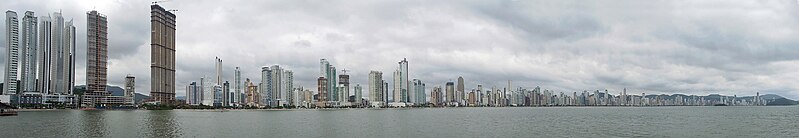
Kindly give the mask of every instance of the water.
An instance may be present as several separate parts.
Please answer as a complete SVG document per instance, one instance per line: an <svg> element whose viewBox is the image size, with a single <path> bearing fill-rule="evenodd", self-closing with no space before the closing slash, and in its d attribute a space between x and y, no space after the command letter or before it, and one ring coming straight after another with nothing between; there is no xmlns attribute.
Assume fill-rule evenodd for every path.
<svg viewBox="0 0 799 138"><path fill-rule="evenodd" d="M221 112L189 110L157 111L138 110L130 111L92 111L70 110L20 112L18 116L0 117L0 137L799 137L799 106L787 107L563 107L541 108L522 107L518 108L442 108L402 109L347 109L313 110L255 111L250 110Z"/></svg>

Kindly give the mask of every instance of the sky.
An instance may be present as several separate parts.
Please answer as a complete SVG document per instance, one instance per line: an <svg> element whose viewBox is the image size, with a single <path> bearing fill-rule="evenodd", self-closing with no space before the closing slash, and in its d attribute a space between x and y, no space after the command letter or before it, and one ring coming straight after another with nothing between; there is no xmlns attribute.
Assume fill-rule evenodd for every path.
<svg viewBox="0 0 799 138"><path fill-rule="evenodd" d="M242 67L242 77L260 81L260 67L278 64L294 72L295 84L314 91L319 73L319 59L326 58L339 69L347 69L353 83L366 87L369 70L383 71L383 79L390 81L398 62L407 57L409 64L409 76L424 81L428 90L464 76L467 91L481 84L485 87L506 87L509 79L514 87L532 88L536 86L560 92L607 90L616 95L626 87L629 94L646 94L674 93L704 95L711 94L750 96L758 92L762 94L776 94L792 99L799 99L799 38L799 4L794 0L702 0L680 1L652 0L545 1L509 0L475 1L406 1L380 0L333 1L174 0L158 3L167 9L177 10L176 63L177 95L185 95L185 86L203 76L214 76L214 60L216 56L223 60L223 78L232 82L235 67ZM37 16L45 16L61 10L66 20L73 19L77 28L76 84L86 84L86 11L96 10L108 17L109 60L108 73L109 85L123 85L126 74L135 75L137 93L150 94L150 70L150 1L107 0L87 1L5 1L0 5L0 9L15 10L20 17L26 11L34 11ZM2 56L6 57L6 40L2 39Z"/></svg>

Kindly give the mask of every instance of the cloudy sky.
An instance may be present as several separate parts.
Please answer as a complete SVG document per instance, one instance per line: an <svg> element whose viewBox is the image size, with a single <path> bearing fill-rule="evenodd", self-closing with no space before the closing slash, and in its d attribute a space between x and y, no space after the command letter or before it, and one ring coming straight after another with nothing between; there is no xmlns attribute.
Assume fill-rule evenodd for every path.
<svg viewBox="0 0 799 138"><path fill-rule="evenodd" d="M465 77L467 89L478 85L504 87L508 80L513 80L513 87L536 87L565 92L608 89L614 94L627 87L629 93L662 93L752 95L756 92L777 94L793 99L799 99L799 32L799 6L795 0L742 0L642 1L638 0L600 1L328 1L264 1L174 0L161 3L166 9L177 9L177 95L185 95L185 85L204 76L213 76L214 57L223 58L225 78L232 81L235 66L243 67L243 77L259 81L259 67L278 64L294 71L296 84L314 90L320 58L326 58L338 68L350 70L352 81L365 86L369 70L383 71L385 79L389 80L399 61L406 57L409 62L410 77L423 80L430 89L461 76ZM74 19L77 27L77 84L85 84L86 12L95 9L109 18L109 84L121 85L126 74L137 76L137 91L149 95L150 25L149 1L3 1L0 8L17 11L20 15L29 10L41 16L61 10L66 19ZM6 57L6 40L2 39L2 56Z"/></svg>

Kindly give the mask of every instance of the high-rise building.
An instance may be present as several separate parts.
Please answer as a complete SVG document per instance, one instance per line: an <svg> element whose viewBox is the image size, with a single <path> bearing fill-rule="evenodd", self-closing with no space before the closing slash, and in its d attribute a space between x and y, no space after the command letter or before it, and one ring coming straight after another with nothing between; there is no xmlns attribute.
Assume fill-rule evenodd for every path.
<svg viewBox="0 0 799 138"><path fill-rule="evenodd" d="M417 79L413 79L412 83L410 83L414 86L411 88L413 91L413 95L411 99L413 99L412 102L416 105L421 105L427 103L426 99L425 84L421 82L423 81Z"/></svg>
<svg viewBox="0 0 799 138"><path fill-rule="evenodd" d="M621 98L621 104L626 106L627 104L627 99L626 88L624 88L620 98Z"/></svg>
<svg viewBox="0 0 799 138"><path fill-rule="evenodd" d="M90 11L86 13L87 17L87 42L86 79L87 87L86 91L82 96L82 106L108 106L128 104L133 104L135 99L133 98L132 94L122 94L125 96L112 96L111 93L106 90L107 82L107 60L108 56L107 29L107 19L105 15L103 15L96 11ZM73 53L69 57L68 66L74 66L74 42L68 42L75 38L74 37L67 40L69 47ZM69 80L73 82L66 86L71 88L74 84L74 74L69 76ZM73 36L74 26L71 31L67 31L67 36ZM70 74L74 72L74 67L70 67Z"/></svg>
<svg viewBox="0 0 799 138"><path fill-rule="evenodd" d="M350 92L349 91L350 87L349 76L346 71L348 70L344 69L340 75L337 77L339 77L338 81L339 80L338 84L340 87L340 89L337 89L338 93L338 97L339 103L344 104L342 103L347 103Z"/></svg>
<svg viewBox="0 0 799 138"><path fill-rule="evenodd" d="M343 86L345 85L338 84L336 88L336 93L339 93L335 96L338 96L337 99L338 100L334 102L337 103L337 106L348 106L347 99L344 95L343 97L343 91L347 90L345 89L347 88Z"/></svg>
<svg viewBox="0 0 799 138"><path fill-rule="evenodd" d="M446 97L447 105L452 106L453 104L458 102L455 97L456 97L455 94L454 82L447 82L445 86L446 92Z"/></svg>
<svg viewBox="0 0 799 138"><path fill-rule="evenodd" d="M52 23L52 19L49 15L39 17L40 21L39 26L39 30L38 39L39 37L38 61L37 85L37 89L40 93L45 94L52 94L50 87L52 74L50 74L52 69L51 65L52 51Z"/></svg>
<svg viewBox="0 0 799 138"><path fill-rule="evenodd" d="M319 77L317 80L318 95L317 100L318 101L317 106L325 106L325 104L328 100L327 95L328 97L327 79L324 77Z"/></svg>
<svg viewBox="0 0 799 138"><path fill-rule="evenodd" d="M223 61L219 57L215 57L215 67L216 79L215 77L216 84L221 86L222 85L224 81L223 78L223 74L222 70L223 66Z"/></svg>
<svg viewBox="0 0 799 138"><path fill-rule="evenodd" d="M404 100L406 99L405 96L403 96L407 89L403 89L401 86L407 82L401 79L401 72L398 70L396 70L393 74L393 92L392 103L396 103L405 102Z"/></svg>
<svg viewBox="0 0 799 138"><path fill-rule="evenodd" d="M306 108L310 108L312 106L314 99L313 100L314 95L312 91L307 89L302 89L303 92L301 93L304 94L300 97L302 97L301 103L302 101L301 106Z"/></svg>
<svg viewBox="0 0 799 138"><path fill-rule="evenodd" d="M273 73L272 69L266 66L263 66L261 72L260 94L261 96L259 100L261 100L261 104L271 105L272 101L272 96L273 90L270 88L272 88L273 80L273 76L272 78Z"/></svg>
<svg viewBox="0 0 799 138"><path fill-rule="evenodd" d="M455 102L464 103L461 101L464 101L465 97L465 90L464 81L463 77L459 76L457 79L456 89L455 94L455 100L458 100Z"/></svg>
<svg viewBox="0 0 799 138"><path fill-rule="evenodd" d="M287 93L294 92L295 90L293 83L293 71L286 69L285 68L283 74L282 80L281 78L283 84L281 85L284 92L283 91L282 99L286 99L287 102L290 102L292 100L296 100L296 95L298 93L289 94ZM288 98L285 98L289 96L294 96L295 98L293 99L287 99ZM290 106L292 106L296 105L296 101L293 102L295 103L289 103Z"/></svg>
<svg viewBox="0 0 799 138"><path fill-rule="evenodd" d="M478 105L481 106L485 105L485 101L486 101L483 91L484 92L481 84L479 84L478 83L477 88ZM532 97L532 94L531 95Z"/></svg>
<svg viewBox="0 0 799 138"><path fill-rule="evenodd" d="M216 107L223 106L224 98L224 93L223 86L216 84L212 84L213 86L213 101L212 105Z"/></svg>
<svg viewBox="0 0 799 138"><path fill-rule="evenodd" d="M124 92L125 90L124 96L130 98L131 104L135 104L135 77L129 74L125 78L125 85Z"/></svg>
<svg viewBox="0 0 799 138"><path fill-rule="evenodd" d="M98 96L105 96L111 94L106 90L107 78L107 60L108 56L107 25L107 21L106 16L101 14L96 11L90 11L86 13L87 15L87 44L86 79L87 87L85 95Z"/></svg>
<svg viewBox="0 0 799 138"><path fill-rule="evenodd" d="M186 88L186 104L193 105L199 105L202 98L202 87L195 82L191 82ZM201 82L200 84L202 83L202 79L201 77Z"/></svg>
<svg viewBox="0 0 799 138"><path fill-rule="evenodd" d="M151 82L151 96L153 100L165 104L171 104L175 99L175 53L176 49L175 44L176 15L156 4L152 4L151 7Z"/></svg>
<svg viewBox="0 0 799 138"><path fill-rule="evenodd" d="M295 88L293 89L287 93L286 94L285 98L287 102L286 103L287 106L285 107L297 107L299 103L299 93L301 92L299 88Z"/></svg>
<svg viewBox="0 0 799 138"><path fill-rule="evenodd" d="M431 98L430 103L435 106L441 106L444 102L441 86L440 88L440 84L439 86L433 87L431 94Z"/></svg>
<svg viewBox="0 0 799 138"><path fill-rule="evenodd" d="M380 106L384 103L383 94L383 89L382 82L383 84L382 76L382 72L378 71L370 71L368 80L368 84L369 90L368 89L369 95L369 101L371 104L371 106Z"/></svg>
<svg viewBox="0 0 799 138"><path fill-rule="evenodd" d="M383 98L385 103L389 103L390 102L389 97L392 94L388 94L390 93L389 90L390 85L389 85L387 81L383 80L382 81L383 90L382 95L384 96Z"/></svg>
<svg viewBox="0 0 799 138"><path fill-rule="evenodd" d="M270 96L269 102L269 106L275 107L280 106L284 99L283 95L285 95L285 89L283 89L284 85L283 84L283 69L278 65L274 65L270 67L271 71L271 76L268 87L269 91L271 91Z"/></svg>
<svg viewBox="0 0 799 138"><path fill-rule="evenodd" d="M244 83L245 87L246 85L246 102L245 102L247 106L256 107L257 107L261 106L260 101L260 94L258 91L258 86L254 85L250 80L251 79L247 78Z"/></svg>
<svg viewBox="0 0 799 138"><path fill-rule="evenodd" d="M262 103L272 107L283 106L287 105L287 97L289 93L293 92L293 72L280 67L279 65L274 65L270 67L262 66L261 76L262 78L261 82L263 86L261 87Z"/></svg>
<svg viewBox="0 0 799 138"><path fill-rule="evenodd" d="M215 83L213 80L209 79L211 77L203 77L202 79L201 77L200 84L202 89L201 99L200 104L208 106L212 106L214 105L215 95L216 90L215 89L216 84Z"/></svg>
<svg viewBox="0 0 799 138"><path fill-rule="evenodd" d="M38 59L37 26L38 22L37 18L32 11L26 11L22 21L20 24L21 26L20 30L21 34L19 37L21 39L20 50L23 50L19 53L21 56L21 61L19 61L21 65L20 73L21 81L20 88L23 93L38 93L36 85L36 78L38 62L37 57Z"/></svg>
<svg viewBox="0 0 799 138"><path fill-rule="evenodd" d="M320 83L319 89L320 87L320 94L325 93L325 95L324 96L320 95L318 96L321 97L319 102L323 102L323 106L328 105L332 105L328 103L337 103L339 100L339 94L337 90L338 89L337 72L336 68L329 63L330 62L325 59L320 59L320 79L325 79L324 81L318 80L318 82L325 82L325 87L324 85L325 91L321 90L322 87ZM320 100L323 99L325 100Z"/></svg>
<svg viewBox="0 0 799 138"><path fill-rule="evenodd" d="M19 66L19 30L17 13L10 10L6 12L6 56L7 54L4 81L4 90L0 94L8 95L12 95L17 93L18 89L17 85Z"/></svg>
<svg viewBox="0 0 799 138"><path fill-rule="evenodd" d="M409 98L407 98L410 85L407 83L409 82L408 77L408 61L404 58L402 61L398 62L398 67L394 74L394 102L400 103L409 102L405 100Z"/></svg>
<svg viewBox="0 0 799 138"><path fill-rule="evenodd" d="M67 95L71 95L73 90L75 73L74 71L75 67L75 49L76 41L75 32L76 30L71 20L66 23L61 13L53 13L53 19L50 34L51 34L50 39L51 39L50 50L50 80L49 88L50 94Z"/></svg>
<svg viewBox="0 0 799 138"><path fill-rule="evenodd" d="M227 81L225 81L222 86L222 106L231 106L231 102L232 100L231 98L232 94L230 92L230 83Z"/></svg>
<svg viewBox="0 0 799 138"><path fill-rule="evenodd" d="M764 104L763 103L761 100L759 92L757 92L755 98L754 97L755 104L756 106L760 106Z"/></svg>
<svg viewBox="0 0 799 138"><path fill-rule="evenodd" d="M360 87L360 84L356 84L354 87L354 95L355 93L354 98L353 105L361 107L363 103L362 100L362 93L363 89L361 85Z"/></svg>
<svg viewBox="0 0 799 138"><path fill-rule="evenodd" d="M243 98L242 100L242 95L244 95L241 90L243 85L241 81L241 71L239 67L235 67L234 78L234 96L233 103L237 105L245 103L244 102Z"/></svg>
<svg viewBox="0 0 799 138"><path fill-rule="evenodd" d="M329 67L327 80L328 86L328 100L333 103L338 104L337 102L339 101L339 94L338 87L337 74L336 67L332 66Z"/></svg>

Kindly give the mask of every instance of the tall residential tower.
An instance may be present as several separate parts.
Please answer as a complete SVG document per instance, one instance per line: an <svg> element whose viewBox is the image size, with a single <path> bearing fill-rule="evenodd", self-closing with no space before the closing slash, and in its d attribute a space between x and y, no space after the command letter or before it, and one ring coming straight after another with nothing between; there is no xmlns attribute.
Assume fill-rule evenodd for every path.
<svg viewBox="0 0 799 138"><path fill-rule="evenodd" d="M165 104L171 104L175 99L175 50L176 52L175 42L176 16L162 7L154 3L151 7L151 96L153 100Z"/></svg>
<svg viewBox="0 0 799 138"><path fill-rule="evenodd" d="M106 91L107 75L108 43L107 34L107 21L106 16L101 14L96 11L91 11L86 13L87 15L87 41L86 74L86 78L87 88L86 95L111 95Z"/></svg>
<svg viewBox="0 0 799 138"><path fill-rule="evenodd" d="M37 18L32 11L26 11L22 22L20 23L21 27L21 33L20 37L21 41L20 48L21 52L19 53L22 59L18 62L21 64L20 74L21 80L21 92L26 93L38 93L36 85L37 75L36 77L38 66L37 61L38 55L37 26L38 22Z"/></svg>
<svg viewBox="0 0 799 138"><path fill-rule="evenodd" d="M16 94L17 90L17 85L19 66L19 32L18 17L16 12L12 11L6 11L6 35L6 56L7 54L6 62L4 78L4 84L2 92L0 94L5 95L9 95Z"/></svg>

